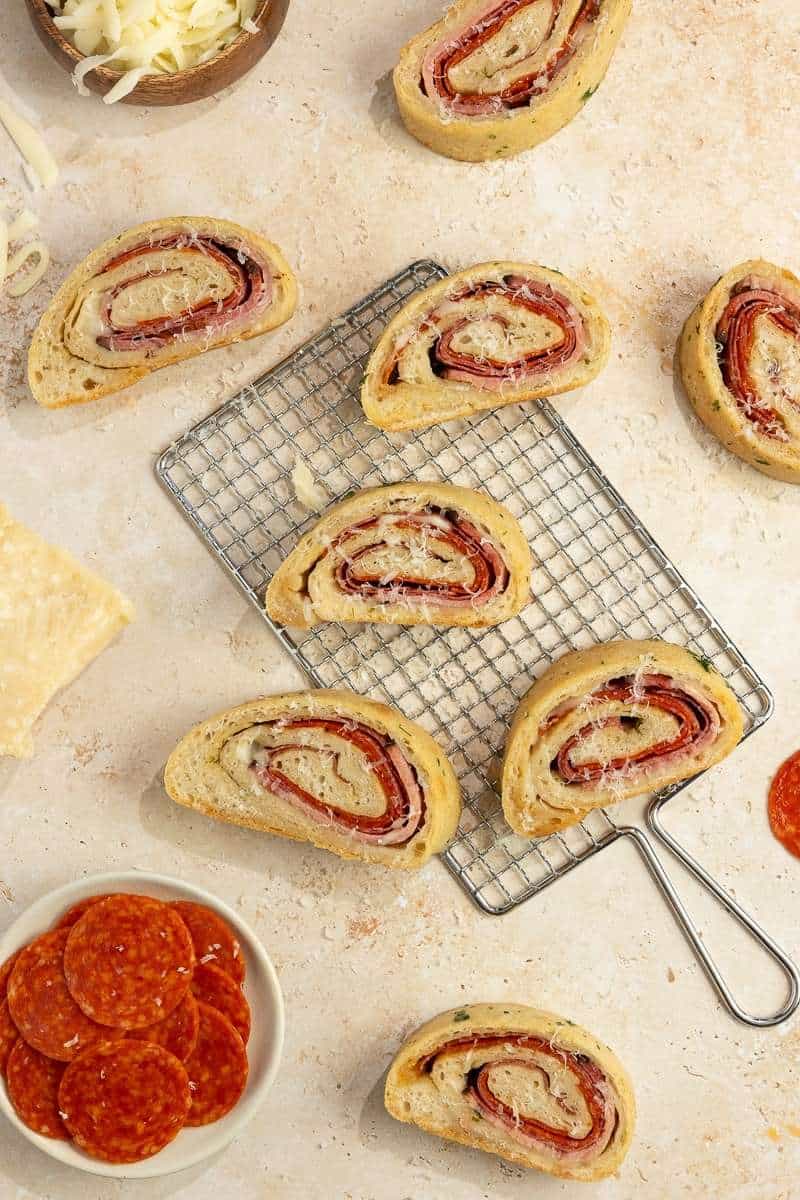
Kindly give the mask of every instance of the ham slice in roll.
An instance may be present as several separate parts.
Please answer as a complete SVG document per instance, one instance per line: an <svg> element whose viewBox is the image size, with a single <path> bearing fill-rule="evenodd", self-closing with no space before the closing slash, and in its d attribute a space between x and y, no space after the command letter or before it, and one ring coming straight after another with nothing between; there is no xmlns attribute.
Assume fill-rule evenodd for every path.
<svg viewBox="0 0 800 1200"><path fill-rule="evenodd" d="M523 836L540 837L577 823L592 809L657 790L694 775L721 760L736 746L743 733L743 717L734 693L706 659L699 659L683 648L666 642L628 640L608 643L562 656L530 689L517 712L507 741L502 780L503 811L510 826Z"/></svg>
<svg viewBox="0 0 800 1200"><path fill-rule="evenodd" d="M608 323L593 297L563 274L537 265L514 262L493 262L469 268L436 283L412 297L385 329L368 363L361 398L367 420L387 430L415 429L505 405L554 395L587 384L601 371L609 355L610 335Z"/></svg>
<svg viewBox="0 0 800 1200"><path fill-rule="evenodd" d="M394 86L403 121L411 134L435 152L457 159L475 161L513 156L549 138L571 120L594 93L604 77L632 5L632 0L455 0L442 19L411 40L402 50L394 75Z"/></svg>
<svg viewBox="0 0 800 1200"><path fill-rule="evenodd" d="M309 628L323 621L396 623L404 625L493 626L518 613L530 596L531 553L519 524L504 507L486 495L452 485L412 482L361 491L333 507L299 543L275 574L266 592L266 612L276 623Z"/></svg>
<svg viewBox="0 0 800 1200"><path fill-rule="evenodd" d="M599 1180L617 1171L630 1147L635 1119L635 1101L627 1074L611 1051L585 1030L563 1018L518 1003L475 1004L441 1014L416 1031L401 1049L390 1068L385 1089L385 1105L392 1116L439 1136L560 1177L586 1181Z"/></svg>
<svg viewBox="0 0 800 1200"><path fill-rule="evenodd" d="M241 705L193 728L173 751L165 769L165 787L172 800L220 820L314 844L344 857L415 869L446 845L457 828L461 808L459 787L452 768L437 744L424 730L389 707L345 691L319 690L269 697Z"/></svg>
<svg viewBox="0 0 800 1200"><path fill-rule="evenodd" d="M697 415L728 449L763 473L788 482L800 483L800 280L788 271L760 259L738 265L721 278L688 318L679 341L679 363L684 386Z"/></svg>
<svg viewBox="0 0 800 1200"><path fill-rule="evenodd" d="M40 320L29 351L28 374L32 394L40 404L51 408L93 400L122 390L154 370L218 347L257 336L282 324L290 317L296 305L296 284L291 271L278 248L251 231L230 222L202 217L177 217L139 225L102 244L71 273Z"/></svg>

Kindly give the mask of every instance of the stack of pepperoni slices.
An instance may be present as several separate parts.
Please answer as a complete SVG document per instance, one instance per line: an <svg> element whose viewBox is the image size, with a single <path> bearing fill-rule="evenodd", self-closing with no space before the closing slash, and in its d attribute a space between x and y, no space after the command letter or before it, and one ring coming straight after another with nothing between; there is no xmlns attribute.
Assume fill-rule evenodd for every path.
<svg viewBox="0 0 800 1200"><path fill-rule="evenodd" d="M39 936L0 967L0 1071L5 1077L8 1095L20 1119L35 1132L51 1138L71 1140L87 1154L110 1163L132 1163L154 1155L173 1140L184 1126L206 1125L223 1117L238 1103L247 1082L248 1062L245 1048L250 1030L250 1010L242 989L246 969L238 941L230 927L210 908L188 901L165 902L141 895L118 894L86 898L63 915L54 929Z"/></svg>

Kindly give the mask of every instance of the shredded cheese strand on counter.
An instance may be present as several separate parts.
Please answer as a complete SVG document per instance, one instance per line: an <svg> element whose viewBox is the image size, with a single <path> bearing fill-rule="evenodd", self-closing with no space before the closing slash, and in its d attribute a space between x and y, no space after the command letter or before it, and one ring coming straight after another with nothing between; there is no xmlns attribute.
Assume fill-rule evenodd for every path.
<svg viewBox="0 0 800 1200"><path fill-rule="evenodd" d="M7 268L9 276L15 275L33 256L39 258L32 270L7 285L7 291L10 296L16 298L26 295L43 277L49 265L50 259L49 249L40 239L25 244L9 259Z"/></svg>
<svg viewBox="0 0 800 1200"><path fill-rule="evenodd" d="M73 72L73 81L80 94L89 94L83 80L87 72L114 60L114 68L124 73L104 99L106 103L113 103L127 95L145 74L167 74L192 68L209 60L235 39L243 29L256 33L258 27L253 18L261 0L47 0L54 12L54 24L86 58Z"/></svg>
<svg viewBox="0 0 800 1200"><path fill-rule="evenodd" d="M296 498L303 507L312 512L321 512L329 505L331 498L324 486L316 480L309 467L302 459L296 457L291 476Z"/></svg>
<svg viewBox="0 0 800 1200"><path fill-rule="evenodd" d="M5 280L17 274L24 265L32 258L36 258L35 266L28 272L13 282L8 284L6 288L8 295L18 298L27 294L43 277L49 265L50 255L48 247L40 240L35 240L25 244L9 257L9 245L18 241L38 226L39 222L35 214L26 208L9 224L0 218L0 292L2 292Z"/></svg>
<svg viewBox="0 0 800 1200"><path fill-rule="evenodd" d="M39 218L30 209L24 209L11 223L8 227L8 239L9 243L18 241L28 233L39 226Z"/></svg>
<svg viewBox="0 0 800 1200"><path fill-rule="evenodd" d="M28 166L38 182L45 188L53 187L59 176L58 165L38 131L6 102L0 100L0 121L18 148Z"/></svg>

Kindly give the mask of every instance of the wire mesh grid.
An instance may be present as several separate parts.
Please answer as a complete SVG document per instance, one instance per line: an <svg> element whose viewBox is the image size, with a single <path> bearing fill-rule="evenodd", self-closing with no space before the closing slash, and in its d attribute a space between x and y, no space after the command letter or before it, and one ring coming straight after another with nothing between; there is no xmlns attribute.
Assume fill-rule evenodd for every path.
<svg viewBox="0 0 800 1200"><path fill-rule="evenodd" d="M437 263L422 260L396 275L166 449L155 466L159 480L316 686L343 686L387 700L430 731L448 754L460 779L465 805L459 832L443 856L450 870L484 911L501 914L533 895L616 839L619 831L609 813L599 809L569 831L532 842L513 834L503 820L496 788L505 734L519 701L536 677L562 653L616 637L663 638L685 645L727 678L744 709L747 734L765 722L773 706L769 690L547 401L500 409L472 423L458 422L416 433L388 435L365 423L357 397L366 359L382 328L412 293L447 274ZM275 569L315 520L297 501L291 475L297 461L305 462L333 500L361 487L413 479L446 481L488 491L519 519L534 554L533 600L519 616L492 630L326 625L301 632L272 626L263 610L263 593Z"/></svg>

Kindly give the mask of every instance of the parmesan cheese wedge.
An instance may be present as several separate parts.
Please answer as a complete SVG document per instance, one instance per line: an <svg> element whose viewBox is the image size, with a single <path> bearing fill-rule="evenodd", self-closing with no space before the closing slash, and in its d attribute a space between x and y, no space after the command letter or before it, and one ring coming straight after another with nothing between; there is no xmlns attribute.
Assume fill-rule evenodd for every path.
<svg viewBox="0 0 800 1200"><path fill-rule="evenodd" d="M70 683L135 615L130 601L110 585L80 564L67 552L44 542L38 535L13 519L7 509L0 503L0 755L28 757L33 753L32 726L57 691Z"/></svg>

